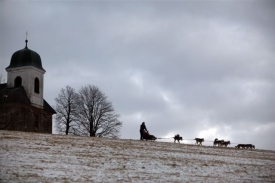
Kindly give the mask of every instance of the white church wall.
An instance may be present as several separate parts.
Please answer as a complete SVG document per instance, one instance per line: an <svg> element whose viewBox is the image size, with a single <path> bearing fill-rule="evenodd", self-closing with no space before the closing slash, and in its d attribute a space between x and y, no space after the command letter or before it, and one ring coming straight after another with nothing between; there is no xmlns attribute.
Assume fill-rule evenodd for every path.
<svg viewBox="0 0 275 183"><path fill-rule="evenodd" d="M20 76L22 79L22 85L24 88L31 102L34 106L39 108L43 108L43 100L44 80L44 75L45 71L40 70L32 66L23 66L25 67L20 67L7 69L8 73L8 80L7 84L9 88L16 86L14 82L16 77ZM38 78L39 80L39 93L36 93L34 92L35 82L34 83L35 78Z"/></svg>

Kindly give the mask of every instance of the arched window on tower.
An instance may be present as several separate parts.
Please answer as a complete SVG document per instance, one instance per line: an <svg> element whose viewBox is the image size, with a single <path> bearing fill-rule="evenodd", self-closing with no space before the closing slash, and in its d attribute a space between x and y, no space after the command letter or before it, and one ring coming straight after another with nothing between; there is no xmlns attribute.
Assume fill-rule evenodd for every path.
<svg viewBox="0 0 275 183"><path fill-rule="evenodd" d="M15 88L22 86L22 78L19 76L17 76L14 81L14 87L17 87Z"/></svg>
<svg viewBox="0 0 275 183"><path fill-rule="evenodd" d="M39 79L37 78L35 78L34 83L34 92L38 94L39 94Z"/></svg>

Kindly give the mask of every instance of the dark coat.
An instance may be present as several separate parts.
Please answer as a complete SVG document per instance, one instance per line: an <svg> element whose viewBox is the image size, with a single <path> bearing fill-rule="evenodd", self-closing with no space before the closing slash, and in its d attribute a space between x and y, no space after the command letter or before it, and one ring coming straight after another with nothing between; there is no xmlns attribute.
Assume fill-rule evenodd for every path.
<svg viewBox="0 0 275 183"><path fill-rule="evenodd" d="M146 124L141 124L140 128L140 132L142 132L147 131L148 133L148 131L145 125Z"/></svg>

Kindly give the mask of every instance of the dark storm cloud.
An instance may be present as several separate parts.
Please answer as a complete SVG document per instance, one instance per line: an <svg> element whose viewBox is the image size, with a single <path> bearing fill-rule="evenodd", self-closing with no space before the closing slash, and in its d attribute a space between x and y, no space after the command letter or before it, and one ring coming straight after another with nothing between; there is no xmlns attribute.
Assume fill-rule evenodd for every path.
<svg viewBox="0 0 275 183"><path fill-rule="evenodd" d="M68 85L78 90L82 86L90 84L96 85L107 95L124 122L121 134L121 138L138 138L138 129L141 122L145 121L151 133L159 137L169 137L178 133L188 139L201 136L209 140L216 138L223 138L234 142L255 143L258 148L274 149L275 145L271 140L263 143L263 139L274 139L272 132L275 128L275 84L274 63L275 38L274 34L275 26L275 1L226 1L222 2L212 1L163 1L159 2L151 1L44 1L40 2L32 1L1 1L1 64L0 73L6 73L4 68L8 66L12 53L24 47L24 31L29 31L29 48L39 53L42 59L43 66L46 70L44 97L52 106L60 90Z"/></svg>

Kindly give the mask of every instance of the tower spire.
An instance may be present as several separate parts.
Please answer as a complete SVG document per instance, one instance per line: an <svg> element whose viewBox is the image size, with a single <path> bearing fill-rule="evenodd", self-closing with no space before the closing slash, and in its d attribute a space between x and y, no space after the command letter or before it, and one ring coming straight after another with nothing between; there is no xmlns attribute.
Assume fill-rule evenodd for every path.
<svg viewBox="0 0 275 183"><path fill-rule="evenodd" d="M25 48L27 48L27 44L28 40L27 41L28 32L26 30L26 41L25 39L26 44Z"/></svg>

